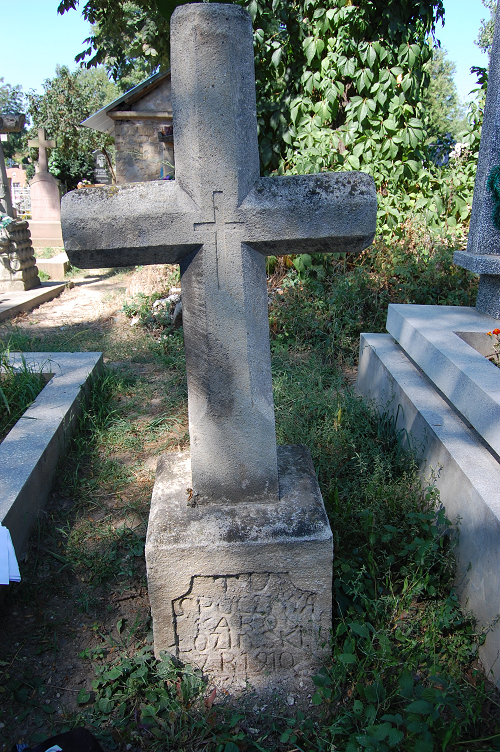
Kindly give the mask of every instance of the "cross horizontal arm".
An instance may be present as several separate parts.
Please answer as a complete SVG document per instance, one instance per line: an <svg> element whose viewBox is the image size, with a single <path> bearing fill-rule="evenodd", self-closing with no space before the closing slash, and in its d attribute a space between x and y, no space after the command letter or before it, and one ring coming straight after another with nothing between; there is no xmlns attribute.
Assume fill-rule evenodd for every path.
<svg viewBox="0 0 500 752"><path fill-rule="evenodd" d="M61 212L64 246L72 264L82 269L167 263L178 263L183 257L200 248L203 240L194 238L193 225L198 218L199 211L187 194L173 181L151 181L151 182L83 189L66 194L62 199Z"/></svg>
<svg viewBox="0 0 500 752"><path fill-rule="evenodd" d="M245 222L244 240L255 249L266 255L312 252L337 253L341 252L358 253L370 245L375 236L377 208L376 188L372 177L361 172L343 172L339 173L324 173L312 175L259 178L243 203L235 213L236 217Z"/></svg>
<svg viewBox="0 0 500 752"><path fill-rule="evenodd" d="M179 186L177 182L154 181L145 183L78 190L65 195L62 200L61 215L65 248L73 265L83 269L143 264L176 263L201 247L203 239L196 231L199 222L206 219L192 200ZM258 178L242 204L225 220L241 225L240 239L265 255L309 252L356 253L371 245L375 234L377 204L375 184L370 176L356 171L313 175Z"/></svg>

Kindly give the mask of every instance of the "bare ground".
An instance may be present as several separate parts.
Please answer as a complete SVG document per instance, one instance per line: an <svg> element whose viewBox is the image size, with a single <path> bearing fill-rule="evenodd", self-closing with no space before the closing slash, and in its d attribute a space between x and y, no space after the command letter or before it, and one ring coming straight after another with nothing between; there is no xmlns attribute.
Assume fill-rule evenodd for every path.
<svg viewBox="0 0 500 752"><path fill-rule="evenodd" d="M123 387L115 400L118 419L115 434L107 437L91 464L84 458L78 472L85 482L81 485L61 476L51 494L49 504L39 519L26 556L21 565L23 582L8 588L0 615L0 750L22 742L33 745L73 722L80 706L76 700L81 689L91 690L94 671L91 660L81 655L107 638L110 642L123 640L132 629L137 639L148 640L150 621L143 552L147 515L158 454L169 447L182 448L187 438L185 401L176 398L176 391L182 393L182 375L171 373L151 347L152 338L139 327L133 327L122 311L123 301L140 291L149 294L155 289L167 291L173 270L159 266L138 271L114 272L91 272L74 280L76 286L29 313L23 314L0 328L0 336L6 341L15 336L29 350L101 350L107 363L123 376ZM162 427L162 416L167 412L175 419ZM108 562L111 547L115 554ZM155 419L162 430L155 430Z"/></svg>

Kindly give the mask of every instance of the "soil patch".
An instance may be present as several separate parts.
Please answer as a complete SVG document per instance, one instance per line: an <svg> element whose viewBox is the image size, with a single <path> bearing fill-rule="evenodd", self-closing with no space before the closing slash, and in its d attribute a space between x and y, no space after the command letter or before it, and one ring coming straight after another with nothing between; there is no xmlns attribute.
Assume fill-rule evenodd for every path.
<svg viewBox="0 0 500 752"><path fill-rule="evenodd" d="M184 375L174 364L166 365L169 355L142 327L132 326L122 311L123 304L135 293L167 292L174 279L174 269L162 266L140 270L97 270L76 276L73 289L66 289L61 296L0 326L0 339L12 349L36 351L102 351L114 375L113 406L107 429L91 463L77 446L61 465L58 479L21 567L22 584L9 587L0 618L0 749L24 742L32 745L74 723L81 707L81 689L91 693L95 672L90 657L93 649L107 639L112 654L112 641L119 642L131 634L142 643L152 640L143 551L148 512L158 454L170 447L182 448L187 442L187 414Z"/></svg>

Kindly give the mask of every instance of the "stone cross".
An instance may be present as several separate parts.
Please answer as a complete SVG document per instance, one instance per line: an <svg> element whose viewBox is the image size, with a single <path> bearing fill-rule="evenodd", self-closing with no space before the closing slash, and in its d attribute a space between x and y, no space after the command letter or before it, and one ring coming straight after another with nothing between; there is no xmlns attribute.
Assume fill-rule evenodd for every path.
<svg viewBox="0 0 500 752"><path fill-rule="evenodd" d="M260 177L258 148L252 29L250 15L237 5L204 3L178 6L171 22L172 98L175 153L175 180L86 189L66 194L62 202L62 223L65 249L72 263L81 268L181 262L183 321L187 371L193 502L277 502L279 493L267 306L265 255L324 252L359 252L371 244L375 233L377 204L374 180L364 173L350 172L284 177Z"/></svg>
<svg viewBox="0 0 500 752"><path fill-rule="evenodd" d="M12 199L6 171L4 156L2 147L0 142L0 211L12 217L13 215ZM20 132L24 126L25 120L25 116L21 114L5 114L0 116L0 133Z"/></svg>
<svg viewBox="0 0 500 752"><path fill-rule="evenodd" d="M28 146L32 148L38 148L39 150L38 162L39 172L48 172L48 156L47 149L56 147L56 140L47 140L45 128L38 128L38 138L32 140L28 140Z"/></svg>
<svg viewBox="0 0 500 752"><path fill-rule="evenodd" d="M492 216L494 205L493 197L487 187L488 178L493 167L500 165L500 1L497 5L494 36L490 58L487 93L476 176L467 250L454 252L454 263L480 275L476 308L480 311L500 319L500 231L493 225Z"/></svg>

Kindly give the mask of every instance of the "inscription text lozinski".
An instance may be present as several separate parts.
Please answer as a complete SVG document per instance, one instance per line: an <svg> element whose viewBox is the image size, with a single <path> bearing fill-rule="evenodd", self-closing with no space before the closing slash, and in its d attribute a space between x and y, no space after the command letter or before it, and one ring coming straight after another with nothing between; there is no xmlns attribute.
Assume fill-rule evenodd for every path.
<svg viewBox="0 0 500 752"><path fill-rule="evenodd" d="M316 593L303 591L295 586L287 573L252 573L226 576L194 576L189 592L174 601L174 619L180 660L196 664L205 670L217 674L245 674L250 680L271 672L278 675L282 672L299 674L310 669L312 656L317 649L320 615L315 610Z"/></svg>

